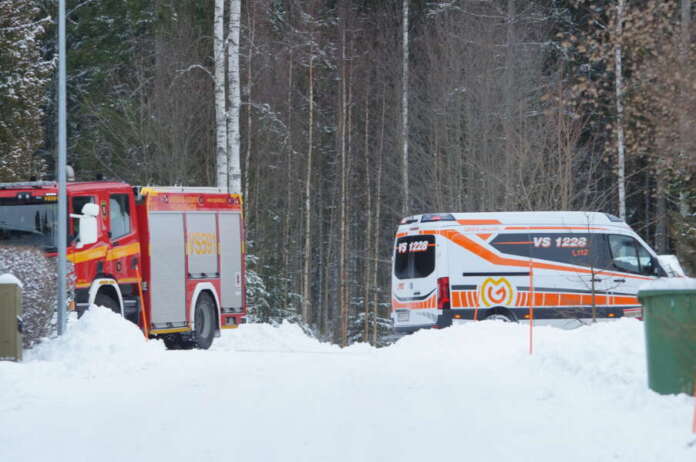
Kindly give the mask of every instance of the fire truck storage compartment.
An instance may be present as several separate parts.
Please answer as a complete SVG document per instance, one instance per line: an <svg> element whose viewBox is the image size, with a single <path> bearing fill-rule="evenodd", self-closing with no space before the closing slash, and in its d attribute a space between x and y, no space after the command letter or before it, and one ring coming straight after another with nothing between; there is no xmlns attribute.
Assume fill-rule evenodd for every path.
<svg viewBox="0 0 696 462"><path fill-rule="evenodd" d="M241 234L240 223L241 215L238 213L220 213L219 218L220 232L221 274L222 298L221 304L224 309L228 309L232 308L236 311L241 311L242 307L241 254Z"/></svg>
<svg viewBox="0 0 696 462"><path fill-rule="evenodd" d="M215 213L205 212L186 212L186 230L188 237L188 247L187 251L189 268L188 266L189 277L194 279L217 278L219 273L218 262L216 220Z"/></svg>
<svg viewBox="0 0 696 462"><path fill-rule="evenodd" d="M184 219L182 212L150 212L149 218L150 236L150 261L151 285L150 292L152 297L151 302L151 322L156 325L170 323L173 327L186 325L185 292L185 260Z"/></svg>

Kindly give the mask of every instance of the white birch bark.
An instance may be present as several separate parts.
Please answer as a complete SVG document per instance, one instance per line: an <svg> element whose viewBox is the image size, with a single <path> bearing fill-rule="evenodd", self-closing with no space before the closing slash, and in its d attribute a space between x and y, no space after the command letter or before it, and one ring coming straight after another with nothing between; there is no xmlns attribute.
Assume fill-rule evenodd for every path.
<svg viewBox="0 0 696 462"><path fill-rule="evenodd" d="M617 139L618 161L618 184L619 206L619 216L622 220L626 221L625 186L625 154L624 131L624 116L622 66L622 40L625 0L619 0L617 6L616 36L615 49L615 80L616 100L617 122Z"/></svg>
<svg viewBox="0 0 696 462"><path fill-rule="evenodd" d="M215 0L214 19L214 83L215 103L216 125L216 183L218 187L228 189L228 156L225 95L225 65L224 42L224 4L225 0Z"/></svg>
<svg viewBox="0 0 696 462"><path fill-rule="evenodd" d="M229 19L228 46L227 50L228 58L228 81L229 89L228 94L229 112L227 120L227 148L230 160L229 169L229 191L235 193L242 193L240 159L240 81L239 60L240 16L241 0L230 0Z"/></svg>
<svg viewBox="0 0 696 462"><path fill-rule="evenodd" d="M408 94L409 68L408 64L409 52L409 35L408 31L409 25L409 0L403 0L403 46L402 69L402 180L403 184L402 213L404 216L408 215L409 207L409 170L408 165L409 151L408 132L409 134L408 121Z"/></svg>

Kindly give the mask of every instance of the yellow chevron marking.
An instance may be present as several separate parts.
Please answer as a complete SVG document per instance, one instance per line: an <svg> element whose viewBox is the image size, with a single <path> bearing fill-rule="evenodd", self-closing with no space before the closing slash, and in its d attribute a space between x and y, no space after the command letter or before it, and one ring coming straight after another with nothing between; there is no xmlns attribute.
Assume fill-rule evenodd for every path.
<svg viewBox="0 0 696 462"><path fill-rule="evenodd" d="M73 253L68 255L68 260L74 263L80 263L95 259L104 258L107 253L107 245L103 245L87 250L81 251L77 251Z"/></svg>
<svg viewBox="0 0 696 462"><path fill-rule="evenodd" d="M125 257L136 254L140 252L140 244L137 242L123 246L115 247L108 252L106 257L107 261L109 261Z"/></svg>

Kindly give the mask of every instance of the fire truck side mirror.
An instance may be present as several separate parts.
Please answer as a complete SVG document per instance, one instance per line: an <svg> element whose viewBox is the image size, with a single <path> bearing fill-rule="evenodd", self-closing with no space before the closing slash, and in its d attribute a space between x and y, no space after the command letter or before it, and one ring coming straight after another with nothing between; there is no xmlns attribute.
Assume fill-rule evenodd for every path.
<svg viewBox="0 0 696 462"><path fill-rule="evenodd" d="M99 214L99 208L97 204L89 203L84 205L82 211L82 215L78 215L79 223L79 240L77 244L78 248L97 242L98 233L97 224L97 217Z"/></svg>

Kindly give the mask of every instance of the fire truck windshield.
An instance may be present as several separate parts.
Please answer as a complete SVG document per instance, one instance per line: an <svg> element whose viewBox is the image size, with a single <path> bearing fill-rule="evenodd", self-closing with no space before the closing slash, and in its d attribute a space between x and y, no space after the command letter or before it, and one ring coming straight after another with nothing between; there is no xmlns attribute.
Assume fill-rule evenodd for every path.
<svg viewBox="0 0 696 462"><path fill-rule="evenodd" d="M0 245L5 244L26 245L37 246L49 251L56 248L56 227L57 205L54 201L49 203L42 200L23 200L0 198Z"/></svg>

